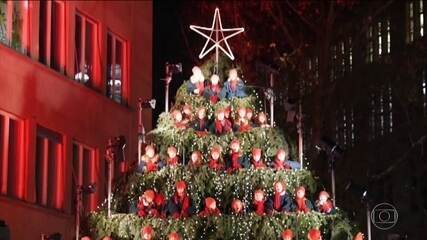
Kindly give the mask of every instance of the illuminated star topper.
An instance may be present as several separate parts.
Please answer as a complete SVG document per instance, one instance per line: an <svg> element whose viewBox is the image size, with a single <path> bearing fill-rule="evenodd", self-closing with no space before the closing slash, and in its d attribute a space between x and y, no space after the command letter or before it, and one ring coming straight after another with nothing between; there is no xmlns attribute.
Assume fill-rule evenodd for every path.
<svg viewBox="0 0 427 240"><path fill-rule="evenodd" d="M218 59L219 49L224 53L232 60L234 60L234 56L227 41L230 38L244 31L244 28L234 28L224 29L222 26L220 14L218 7L217 9L216 7L212 24L210 28L192 25L190 25L190 29L196 32L206 38L207 40L202 50L199 55L200 59L207 55L211 51L215 48L216 54L216 63L218 63ZM210 42L214 44L208 48L207 48ZM221 45L223 43L225 47Z"/></svg>

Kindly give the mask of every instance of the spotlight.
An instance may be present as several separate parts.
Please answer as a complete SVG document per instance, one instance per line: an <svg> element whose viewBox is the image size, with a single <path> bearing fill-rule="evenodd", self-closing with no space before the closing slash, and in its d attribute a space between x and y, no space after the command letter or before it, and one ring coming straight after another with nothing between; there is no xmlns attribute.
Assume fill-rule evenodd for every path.
<svg viewBox="0 0 427 240"><path fill-rule="evenodd" d="M142 98L138 98L138 102L140 103L140 108L148 108L155 109L156 103L156 99L142 100Z"/></svg>

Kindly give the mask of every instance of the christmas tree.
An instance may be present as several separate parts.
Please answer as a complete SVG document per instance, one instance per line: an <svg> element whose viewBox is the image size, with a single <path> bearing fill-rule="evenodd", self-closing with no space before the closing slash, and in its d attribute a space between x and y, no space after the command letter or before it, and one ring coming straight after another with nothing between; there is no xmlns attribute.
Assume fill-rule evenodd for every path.
<svg viewBox="0 0 427 240"><path fill-rule="evenodd" d="M316 182L310 171L291 159L296 157L294 144L286 134L279 129L268 124L268 115L263 111L261 99L256 90L245 86L238 69L232 62L224 60L219 61L217 45L217 54L200 67L194 67L192 76L177 91L175 104L170 111L161 114L156 128L149 133L152 140L145 148L143 156L139 156L139 164L135 171L128 173L117 185L113 198L112 210L113 214L109 217L105 208L101 206L100 211L90 214L88 221L91 234L96 240L108 237L115 239L308 239L314 240L319 233L326 239L346 240L352 238L352 228L344 213L330 202L328 193L317 189ZM212 29L216 23L215 16Z"/></svg>

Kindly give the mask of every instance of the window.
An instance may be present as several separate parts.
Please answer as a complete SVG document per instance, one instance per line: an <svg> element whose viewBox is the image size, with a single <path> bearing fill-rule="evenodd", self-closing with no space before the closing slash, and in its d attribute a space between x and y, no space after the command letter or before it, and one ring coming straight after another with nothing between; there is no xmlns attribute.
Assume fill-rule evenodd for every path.
<svg viewBox="0 0 427 240"><path fill-rule="evenodd" d="M392 133L393 131L393 102L392 89L391 84L389 84L388 89L388 102L389 120L389 125L388 123L389 129L388 127L389 133Z"/></svg>
<svg viewBox="0 0 427 240"><path fill-rule="evenodd" d="M381 22L378 22L377 34L378 38L377 40L379 41L377 41L378 47L378 56L381 56L382 54L382 29Z"/></svg>
<svg viewBox="0 0 427 240"><path fill-rule="evenodd" d="M23 122L10 114L0 112L0 194L12 197L22 199L24 198L24 181L25 174L23 171L24 167L23 162L23 151L24 153L23 144Z"/></svg>
<svg viewBox="0 0 427 240"><path fill-rule="evenodd" d="M29 1L12 1L0 0L0 42L7 45L20 52L25 53L28 51L29 33L29 10L28 12L29 5Z"/></svg>
<svg viewBox="0 0 427 240"><path fill-rule="evenodd" d="M126 43L120 38L111 33L108 33L107 40L107 74L106 72L107 79L106 84L107 82L106 91L108 97L119 103L126 103L126 79L127 75L126 52Z"/></svg>
<svg viewBox="0 0 427 240"><path fill-rule="evenodd" d="M422 37L424 34L424 18L423 1L425 0L420 0L419 3L419 24L420 36Z"/></svg>
<svg viewBox="0 0 427 240"><path fill-rule="evenodd" d="M352 43L352 39L351 36L348 40L348 62L349 70L351 73L353 66L353 52Z"/></svg>
<svg viewBox="0 0 427 240"><path fill-rule="evenodd" d="M81 14L76 14L75 21L75 66L74 79L79 82L83 83L87 85L91 85L94 79L95 65L95 58L98 46L97 29L97 24L92 20Z"/></svg>
<svg viewBox="0 0 427 240"><path fill-rule="evenodd" d="M367 38L368 40L368 46L367 61L368 63L372 63L373 61L374 50L373 41L373 28L371 24L368 28Z"/></svg>
<svg viewBox="0 0 427 240"><path fill-rule="evenodd" d="M95 173L96 165L95 150L83 144L74 141L73 146L73 183L73 197L76 191L75 186L81 186L86 187L97 182ZM87 213L95 209L97 204L95 194L83 194L83 203L84 211ZM74 206L73 210L76 208Z"/></svg>
<svg viewBox="0 0 427 240"><path fill-rule="evenodd" d="M387 24L387 30L386 28L387 32L387 53L390 53L391 51L391 40L390 25L390 21L388 18L386 22Z"/></svg>
<svg viewBox="0 0 427 240"><path fill-rule="evenodd" d="M36 148L35 181L36 191L36 203L43 206L60 210L62 210L64 206L64 177L65 165L63 155L63 149L62 136L59 134L48 129L39 126L37 127Z"/></svg>
<svg viewBox="0 0 427 240"><path fill-rule="evenodd" d="M409 2L408 5L408 28L407 32L408 38L408 42L412 42L414 39L414 4L413 2Z"/></svg>
<svg viewBox="0 0 427 240"><path fill-rule="evenodd" d="M425 68L424 68L422 72L421 85L421 89L422 99L424 114L426 114L427 112L427 67Z"/></svg>
<svg viewBox="0 0 427 240"><path fill-rule="evenodd" d="M40 1L39 44L39 61L56 70L57 71L64 73L65 65L65 11L64 2L60 1Z"/></svg>

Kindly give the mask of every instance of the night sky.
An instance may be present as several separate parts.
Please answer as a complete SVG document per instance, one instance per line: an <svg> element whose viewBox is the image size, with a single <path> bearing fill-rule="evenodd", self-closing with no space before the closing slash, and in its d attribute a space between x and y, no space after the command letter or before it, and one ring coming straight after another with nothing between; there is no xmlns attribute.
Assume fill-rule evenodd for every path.
<svg viewBox="0 0 427 240"><path fill-rule="evenodd" d="M182 84L183 76L187 76L187 74L192 65L189 54L182 35L182 27L188 27L189 24L183 23L179 16L179 12L182 5L181 1L153 1L154 9L153 48L153 95L157 101L156 109L154 110L153 121L153 126L155 125L159 114L164 111L164 82L160 80L164 77L165 65L166 62L173 63L183 63L183 68L184 74L175 74L170 87L170 99L173 101L177 88Z"/></svg>

